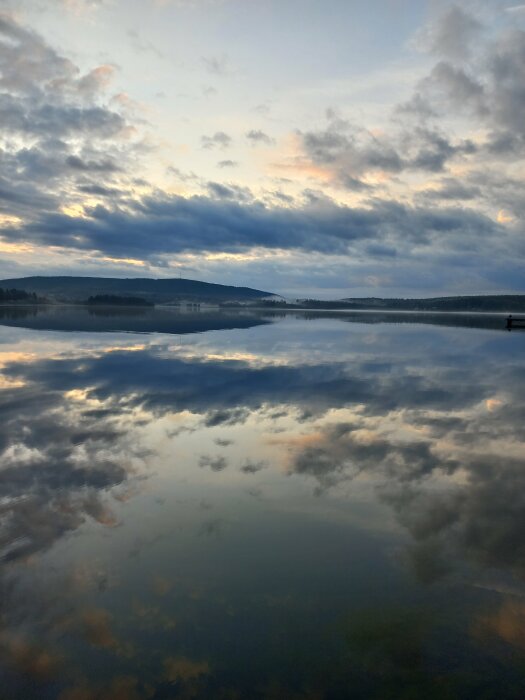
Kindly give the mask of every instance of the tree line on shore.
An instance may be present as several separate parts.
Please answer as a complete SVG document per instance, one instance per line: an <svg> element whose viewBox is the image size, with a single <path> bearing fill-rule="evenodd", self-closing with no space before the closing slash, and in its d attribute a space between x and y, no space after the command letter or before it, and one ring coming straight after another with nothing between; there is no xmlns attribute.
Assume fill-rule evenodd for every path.
<svg viewBox="0 0 525 700"><path fill-rule="evenodd" d="M11 302L16 302L37 303L37 295L34 293L27 292L23 290L15 289L4 289L0 288L0 303Z"/></svg>
<svg viewBox="0 0 525 700"><path fill-rule="evenodd" d="M92 295L85 302L79 302L88 305L127 306L154 306L153 302L137 297L125 297L117 295L102 294L100 295ZM28 292L24 290L12 288L0 288L0 304L13 303L31 304L44 303L50 303L47 299L40 297L34 292Z"/></svg>
<svg viewBox="0 0 525 700"><path fill-rule="evenodd" d="M153 302L147 300L140 297L126 297L117 295L105 294L98 295L94 295L89 297L87 301L87 305L100 305L133 306L146 306L150 307L154 306Z"/></svg>

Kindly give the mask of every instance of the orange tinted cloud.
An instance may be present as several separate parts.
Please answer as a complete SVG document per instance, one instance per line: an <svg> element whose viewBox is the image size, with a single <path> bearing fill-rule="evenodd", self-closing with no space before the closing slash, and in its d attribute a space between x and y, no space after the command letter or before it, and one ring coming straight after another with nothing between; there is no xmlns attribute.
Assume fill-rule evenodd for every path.
<svg viewBox="0 0 525 700"><path fill-rule="evenodd" d="M204 661L194 661L186 657L170 657L164 660L165 676L166 680L173 682L179 681L185 683L197 680L203 676L209 675L210 671L208 662Z"/></svg>
<svg viewBox="0 0 525 700"><path fill-rule="evenodd" d="M82 618L83 634L88 643L95 647L117 651L120 647L111 629L111 616L106 610L94 608L84 612Z"/></svg>
<svg viewBox="0 0 525 700"><path fill-rule="evenodd" d="M268 168L272 174L284 175L283 173L302 176L327 183L333 180L333 172L328 168L315 164L308 158L304 154L300 140L296 134L290 134L284 141L284 147L282 152L277 152L277 158L270 163Z"/></svg>
<svg viewBox="0 0 525 700"><path fill-rule="evenodd" d="M57 700L141 700L151 697L151 693L143 693L138 690L139 683L137 678L130 676L120 676L113 679L108 686L101 689L95 689L86 684L74 686L63 691Z"/></svg>
<svg viewBox="0 0 525 700"><path fill-rule="evenodd" d="M163 596L167 594L171 589L174 583L163 577L159 576L154 579L153 584L153 588L155 592L158 596Z"/></svg>
<svg viewBox="0 0 525 700"><path fill-rule="evenodd" d="M86 686L78 686L66 689L59 695L58 700L97 700L97 693L88 687Z"/></svg>
<svg viewBox="0 0 525 700"><path fill-rule="evenodd" d="M274 162L270 164L270 170L278 173L282 175L283 172L293 175L300 175L327 183L333 179L333 173L327 168L315 164L305 158L299 157L295 157L284 160L280 162Z"/></svg>
<svg viewBox="0 0 525 700"><path fill-rule="evenodd" d="M497 612L481 619L476 629L477 634L483 636L489 635L498 637L508 644L516 648L521 652L525 652L525 603L513 600L510 600L505 602Z"/></svg>
<svg viewBox="0 0 525 700"><path fill-rule="evenodd" d="M146 696L139 692L138 687L138 682L137 678L130 676L123 676L121 677L117 677L112 681L108 690L100 694L100 700L140 700Z"/></svg>
<svg viewBox="0 0 525 700"><path fill-rule="evenodd" d="M112 617L107 610L98 608L92 608L83 612L80 617L80 631L85 640L94 647L111 651L119 656L128 658L134 656L135 652L133 645L129 642L125 643L119 641L112 631Z"/></svg>
<svg viewBox="0 0 525 700"><path fill-rule="evenodd" d="M47 682L53 679L57 674L62 664L62 659L56 654L50 652L38 646L21 639L16 639L2 638L0 641L0 655L5 658L8 665L12 667L20 673L33 679L39 682Z"/></svg>

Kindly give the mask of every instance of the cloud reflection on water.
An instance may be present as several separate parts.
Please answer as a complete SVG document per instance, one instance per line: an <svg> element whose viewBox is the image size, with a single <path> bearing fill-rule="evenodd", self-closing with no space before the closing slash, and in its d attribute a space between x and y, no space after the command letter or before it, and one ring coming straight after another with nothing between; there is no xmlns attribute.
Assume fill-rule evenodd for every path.
<svg viewBox="0 0 525 700"><path fill-rule="evenodd" d="M125 539L136 494L160 478L181 479L181 490L217 483L235 498L239 495L282 512L317 508L305 493L309 490L329 510L345 509L348 494L355 504L365 491L397 521L398 536L410 535L398 562L409 561L419 580L429 584L451 574L475 583L489 574L494 578L511 576L519 588L525 572L525 551L521 539L525 526L523 419L525 415L524 376L520 361L521 338L475 331L385 328L378 337L330 320L318 326L297 325L301 345L291 333L294 323L280 323L250 336L217 334L198 336L190 346L174 347L161 336L121 337L120 342L58 338L48 352L35 335L33 352L17 354L7 345L2 365L6 384L0 389L1 461L0 543L2 554L5 626L2 659L12 669L21 668L11 650L20 621L13 582L27 579L27 568L70 536L93 537L88 523L111 528L118 524ZM243 532L242 510L207 514L200 507L178 526L183 534L191 526L202 547L225 547ZM110 612L97 612L98 627L85 627L90 611L99 609L89 602L66 626L67 635L79 635L93 647L94 631L105 631L104 652L134 654L109 627ZM137 558L154 556L154 542L165 552L174 535L144 532L136 538ZM61 603L50 604L48 591L38 612L24 600L27 616L78 603L78 586L71 581ZM122 585L104 571L88 574L90 595ZM53 639L64 626L63 611L32 637ZM503 619L493 612L485 626L513 645L516 634L502 635ZM166 573L159 572L156 580L165 580L166 601L171 601L179 587ZM197 694L210 691L208 675L188 680ZM323 363L317 350L324 341L333 360ZM382 525L369 521L370 530L388 530L388 516ZM169 517L175 524L185 508L180 505ZM156 507L165 512L165 494L159 493ZM214 506L204 490L198 501ZM197 669L209 663L196 657Z"/></svg>

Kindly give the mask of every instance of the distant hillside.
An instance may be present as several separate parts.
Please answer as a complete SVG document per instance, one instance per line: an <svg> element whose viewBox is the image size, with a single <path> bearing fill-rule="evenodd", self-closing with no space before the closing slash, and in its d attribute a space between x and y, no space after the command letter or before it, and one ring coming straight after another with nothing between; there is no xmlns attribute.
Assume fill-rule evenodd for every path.
<svg viewBox="0 0 525 700"><path fill-rule="evenodd" d="M525 295L479 295L477 296L468 296L408 299L366 298L349 298L333 301L310 299L297 299L294 303L279 299L262 300L259 305L271 309L288 309L368 311L431 312L473 312L516 313L525 314Z"/></svg>
<svg viewBox="0 0 525 700"><path fill-rule="evenodd" d="M471 296L458 296L410 299L360 298L348 298L341 300L347 307L355 309L378 309L412 311L462 311L485 312L514 312L525 313L525 295L473 295Z"/></svg>
<svg viewBox="0 0 525 700"><path fill-rule="evenodd" d="M129 279L67 276L55 277L34 276L30 277L0 280L0 287L21 289L52 301L73 302L85 302L90 296L115 295L130 297L138 297L153 303L167 303L181 301L218 302L231 301L251 301L274 296L272 293L246 287L238 287L202 282L186 279L163 279L133 278Z"/></svg>

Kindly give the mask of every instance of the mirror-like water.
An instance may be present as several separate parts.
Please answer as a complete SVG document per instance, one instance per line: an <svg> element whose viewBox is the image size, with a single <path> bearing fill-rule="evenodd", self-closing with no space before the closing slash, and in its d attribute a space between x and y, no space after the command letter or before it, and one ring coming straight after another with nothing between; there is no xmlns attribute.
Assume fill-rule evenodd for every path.
<svg viewBox="0 0 525 700"><path fill-rule="evenodd" d="M173 699L274 700L524 698L525 680L525 333L504 333L502 318L358 314L266 315L243 313L178 315L169 310L120 313L58 310L3 309L0 314L0 693L1 700L169 700Z"/></svg>

